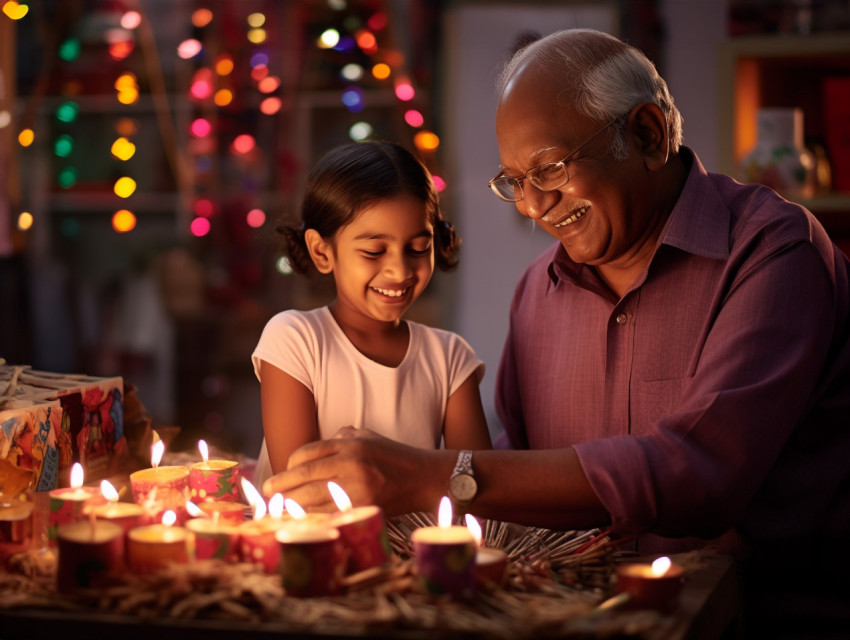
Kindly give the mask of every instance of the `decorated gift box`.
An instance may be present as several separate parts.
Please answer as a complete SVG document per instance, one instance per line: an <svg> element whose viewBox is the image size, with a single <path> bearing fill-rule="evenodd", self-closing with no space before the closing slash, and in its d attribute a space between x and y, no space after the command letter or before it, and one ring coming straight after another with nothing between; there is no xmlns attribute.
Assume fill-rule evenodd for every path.
<svg viewBox="0 0 850 640"><path fill-rule="evenodd" d="M71 464L79 461L84 467L86 480L94 481L114 474L126 465L128 452L123 430L123 381L121 377L108 378L37 371L27 367L2 365L0 369L0 458L19 468L31 470L34 474L33 489L44 491L67 485Z"/></svg>

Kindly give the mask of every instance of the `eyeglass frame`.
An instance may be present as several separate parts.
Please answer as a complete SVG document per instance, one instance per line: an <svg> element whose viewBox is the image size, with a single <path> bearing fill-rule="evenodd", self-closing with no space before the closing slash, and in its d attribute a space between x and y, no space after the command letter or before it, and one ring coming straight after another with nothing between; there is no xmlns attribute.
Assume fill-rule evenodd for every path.
<svg viewBox="0 0 850 640"><path fill-rule="evenodd" d="M580 151L600 134L625 117L631 112L627 112L616 117L595 132L588 138L572 150L569 154L559 161L542 163L530 168L520 178L510 178L504 175L504 170L500 171L497 175L488 182L488 186L502 201L509 202L521 202L524 198L523 181L529 180L536 189L546 192L556 190L568 184L571 178L566 166ZM547 188L542 188L532 182L528 174L548 165L561 165L564 171L565 181L555 187ZM503 178L512 181L519 186L521 197L517 199L511 199L505 198L495 185L496 181Z"/></svg>

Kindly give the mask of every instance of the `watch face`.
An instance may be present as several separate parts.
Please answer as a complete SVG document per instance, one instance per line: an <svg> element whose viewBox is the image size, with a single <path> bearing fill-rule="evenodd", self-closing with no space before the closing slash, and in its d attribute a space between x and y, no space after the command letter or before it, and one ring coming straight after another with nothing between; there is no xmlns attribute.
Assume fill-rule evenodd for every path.
<svg viewBox="0 0 850 640"><path fill-rule="evenodd" d="M474 498L477 492L477 483L473 476L465 474L459 474L452 477L450 481L450 492L451 496L455 501L462 502L469 502Z"/></svg>

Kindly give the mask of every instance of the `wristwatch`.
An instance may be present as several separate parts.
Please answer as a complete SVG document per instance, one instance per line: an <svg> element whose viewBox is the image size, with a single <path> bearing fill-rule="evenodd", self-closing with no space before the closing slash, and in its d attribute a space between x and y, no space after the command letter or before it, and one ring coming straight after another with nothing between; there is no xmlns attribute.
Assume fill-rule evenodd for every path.
<svg viewBox="0 0 850 640"><path fill-rule="evenodd" d="M472 466L472 451L468 450L460 450L455 467L449 482L449 496L452 502L457 516L461 513L465 513L466 508L470 505L476 496L478 489Z"/></svg>

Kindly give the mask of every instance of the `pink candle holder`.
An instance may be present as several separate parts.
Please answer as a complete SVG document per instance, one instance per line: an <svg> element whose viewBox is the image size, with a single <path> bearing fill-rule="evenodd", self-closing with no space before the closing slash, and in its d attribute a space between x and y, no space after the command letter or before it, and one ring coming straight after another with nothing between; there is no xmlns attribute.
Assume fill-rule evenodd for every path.
<svg viewBox="0 0 850 640"><path fill-rule="evenodd" d="M185 563L189 562L188 543L188 531L182 527L159 524L153 524L134 528L127 533L127 547L126 552L128 565L131 571L141 574L149 574L154 573L171 564L180 563Z"/></svg>
<svg viewBox="0 0 850 640"><path fill-rule="evenodd" d="M104 503L105 499L98 489L90 487L52 489L49 494L48 520L47 524L48 544L51 548L56 546L59 526L79 521L88 518L87 509Z"/></svg>
<svg viewBox="0 0 850 640"><path fill-rule="evenodd" d="M191 464L189 478L190 500L196 503L201 503L207 501L220 501L239 502L240 498L238 484L240 474L237 462L226 460L209 460Z"/></svg>
<svg viewBox="0 0 850 640"><path fill-rule="evenodd" d="M421 584L427 592L436 595L447 594L455 598L466 599L471 598L475 588L475 569L476 543L474 537L466 527L456 526L438 526L418 528L411 535L415 556L415 565Z"/></svg>
<svg viewBox="0 0 850 640"><path fill-rule="evenodd" d="M339 532L343 548L347 550L347 573L354 573L385 564L389 561L391 550L382 510L376 506L364 506L349 509L341 512L332 518L331 523Z"/></svg>
<svg viewBox="0 0 850 640"><path fill-rule="evenodd" d="M106 582L109 574L119 572L123 568L124 548L124 538L123 531L119 525L110 522L91 520L86 520L64 524L59 527L57 534L58 557L57 580L57 591L67 594L76 590L100 586Z"/></svg>
<svg viewBox="0 0 850 640"><path fill-rule="evenodd" d="M33 529L33 514L34 506L32 502L23 501L18 498L14 498L8 501L0 500L0 565L4 564L8 558L15 554L29 549L32 545Z"/></svg>
<svg viewBox="0 0 850 640"><path fill-rule="evenodd" d="M342 556L342 547L339 530L329 528L318 528L298 525L279 528L275 535L280 548L280 569L283 586L287 595L297 597L331 596L339 593L345 565Z"/></svg>
<svg viewBox="0 0 850 640"><path fill-rule="evenodd" d="M265 573L274 574L278 572L278 566L280 558L280 546L275 537L276 531L284 526L285 520L281 518L273 518L268 516L257 520L244 521L238 528L240 539L240 554L243 561L261 565Z"/></svg>
<svg viewBox="0 0 850 640"><path fill-rule="evenodd" d="M166 510L173 510L177 516L177 522L181 524L188 519L185 508L189 493L189 468L182 466L164 466L145 469L131 473L130 478L134 501L143 507L146 513L144 521L150 523L159 523Z"/></svg>
<svg viewBox="0 0 850 640"><path fill-rule="evenodd" d="M190 548L192 557L197 560L214 559L219 559L229 562L238 562L240 558L240 550L239 546L240 536L238 528L234 525L226 523L218 522L205 518L195 518L187 521L184 526L190 533Z"/></svg>

